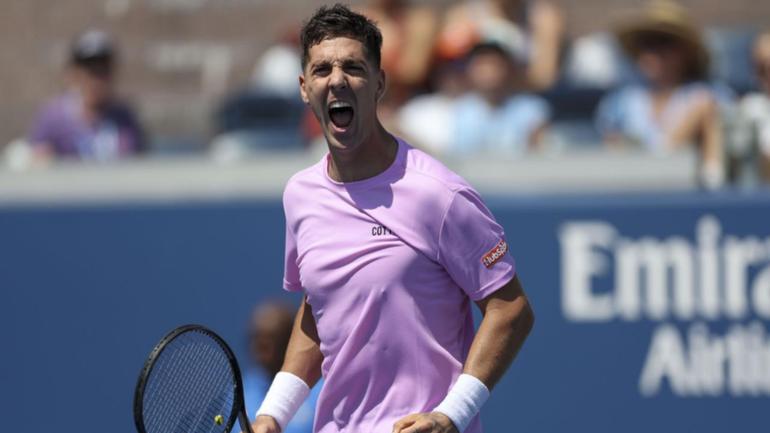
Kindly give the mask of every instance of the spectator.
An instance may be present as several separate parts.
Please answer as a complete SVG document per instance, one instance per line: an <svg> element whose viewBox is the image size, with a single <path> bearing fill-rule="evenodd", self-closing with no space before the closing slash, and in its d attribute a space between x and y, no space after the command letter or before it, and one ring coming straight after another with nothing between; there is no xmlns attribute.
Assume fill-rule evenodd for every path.
<svg viewBox="0 0 770 433"><path fill-rule="evenodd" d="M441 154L449 151L453 136L452 124L454 120L455 101L467 91L464 67L461 61L448 61L439 65L434 69L432 81L435 91L417 96L406 103L399 111L397 117L397 130L411 143L429 152L436 154Z"/></svg>
<svg viewBox="0 0 770 433"><path fill-rule="evenodd" d="M466 0L450 8L447 12L438 37L438 55L446 59L455 59L465 56L471 48L479 43L492 42L502 45L511 51L524 53L525 73L527 88L534 91L541 91L550 88L559 79L560 57L564 33L564 22L561 10L550 0Z"/></svg>
<svg viewBox="0 0 770 433"><path fill-rule="evenodd" d="M261 90L267 90L276 94L296 99L299 95L298 77L302 72L299 42L299 31L291 25L275 43L271 46L260 56L255 65L252 75L252 85Z"/></svg>
<svg viewBox="0 0 770 433"><path fill-rule="evenodd" d="M412 5L409 0L371 0L362 13L376 22L383 36L383 43L381 53L381 63L387 78L387 91L380 102L380 117L386 122L391 122L397 109L410 98L423 89L429 71L438 24L438 20L435 11L429 7Z"/></svg>
<svg viewBox="0 0 770 433"><path fill-rule="evenodd" d="M752 54L759 90L748 94L741 100L739 107L740 122L742 127L747 129L741 135L746 138L740 143L743 156L748 157L760 178L766 182L770 182L770 31L759 34L754 43Z"/></svg>
<svg viewBox="0 0 770 433"><path fill-rule="evenodd" d="M249 328L249 351L252 362L247 364L243 372L244 397L246 410L250 417L254 415L262 402L274 377L281 369L292 328L294 319L293 313L287 306L277 303L266 303L257 306L253 312ZM286 428L282 433L312 433L315 406L322 383L318 383L312 390L310 394Z"/></svg>
<svg viewBox="0 0 770 433"><path fill-rule="evenodd" d="M709 57L700 32L681 6L666 0L653 0L644 9L619 24L614 31L623 49L634 61L644 80L642 84L627 85L604 97L597 110L597 126L607 144L616 145L626 142L638 143L651 152L663 154L691 144L696 145L701 154L700 175L701 183L708 188L721 184L723 176L722 159L723 141L718 97L706 80L708 71Z"/></svg>
<svg viewBox="0 0 770 433"><path fill-rule="evenodd" d="M70 55L69 74L70 89L65 93L51 100L36 118L29 137L37 159L67 158L102 161L113 160L138 153L144 150L144 135L134 113L114 96L115 68L116 52L111 38L104 32L93 30L81 34L73 43Z"/></svg>
<svg viewBox="0 0 770 433"><path fill-rule="evenodd" d="M469 56L467 68L467 76L472 92L458 99L455 111L453 142L450 151L457 154L490 153L519 155L539 145L550 115L550 110L544 99L534 95L516 92L524 80L523 66L514 60L502 46L494 43L485 43L474 47Z"/></svg>

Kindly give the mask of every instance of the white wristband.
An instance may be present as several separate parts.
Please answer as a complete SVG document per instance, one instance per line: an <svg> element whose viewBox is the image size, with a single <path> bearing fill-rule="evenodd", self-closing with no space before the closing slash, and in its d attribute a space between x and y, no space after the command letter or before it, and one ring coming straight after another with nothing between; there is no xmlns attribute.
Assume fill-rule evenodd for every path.
<svg viewBox="0 0 770 433"><path fill-rule="evenodd" d="M266 415L273 417L283 432L288 423L300 407L310 392L308 385L300 378L293 374L286 372L279 372L275 377L259 409L255 416Z"/></svg>
<svg viewBox="0 0 770 433"><path fill-rule="evenodd" d="M467 374L461 374L444 399L433 411L444 413L443 414L450 418L459 432L462 433L474 417L480 412L481 406L485 403L491 393L482 381L471 375Z"/></svg>

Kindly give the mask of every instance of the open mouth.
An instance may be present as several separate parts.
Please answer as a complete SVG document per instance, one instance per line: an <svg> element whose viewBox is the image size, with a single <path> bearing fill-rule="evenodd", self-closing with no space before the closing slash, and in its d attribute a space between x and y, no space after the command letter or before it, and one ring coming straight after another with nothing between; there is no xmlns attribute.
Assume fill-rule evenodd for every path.
<svg viewBox="0 0 770 433"><path fill-rule="evenodd" d="M334 125L339 128L346 128L352 123L354 112L352 105L346 102L338 101L333 101L329 106L329 117Z"/></svg>

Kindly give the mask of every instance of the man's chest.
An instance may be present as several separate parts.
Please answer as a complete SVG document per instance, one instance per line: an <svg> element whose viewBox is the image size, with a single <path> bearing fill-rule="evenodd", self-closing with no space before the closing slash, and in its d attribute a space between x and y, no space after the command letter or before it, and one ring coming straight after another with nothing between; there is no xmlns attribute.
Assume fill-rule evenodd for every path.
<svg viewBox="0 0 770 433"><path fill-rule="evenodd" d="M342 291L349 294L396 282L406 286L421 285L423 279L436 277L445 271L438 264L423 253L413 247L413 233L403 229L403 233L395 227L404 227L403 217L395 215L382 215L377 219L357 209L347 212L317 213L303 217L296 226L297 262L301 284L310 295L329 295Z"/></svg>

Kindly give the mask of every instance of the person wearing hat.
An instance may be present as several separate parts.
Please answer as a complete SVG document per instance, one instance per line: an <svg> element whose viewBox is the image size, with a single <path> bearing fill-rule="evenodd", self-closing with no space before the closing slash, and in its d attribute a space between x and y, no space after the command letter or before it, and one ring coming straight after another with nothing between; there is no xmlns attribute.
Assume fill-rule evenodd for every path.
<svg viewBox="0 0 770 433"><path fill-rule="evenodd" d="M103 161L113 160L141 152L145 143L143 131L133 111L115 97L114 92L116 54L113 41L105 32L90 30L77 37L72 45L68 70L69 89L64 93L55 97L46 104L34 121L29 137L36 159L44 162L58 158Z"/></svg>
<svg viewBox="0 0 770 433"><path fill-rule="evenodd" d="M704 186L710 188L720 185L723 179L722 156L723 139L719 109L720 97L706 81L708 72L709 56L699 30L681 6L668 0L653 0L641 11L621 20L615 28L615 34L623 50L634 62L642 78L642 83L626 86L604 97L599 106L597 114L597 125L607 144L634 143L654 153L665 154L688 145L696 145L700 154L699 181Z"/></svg>

